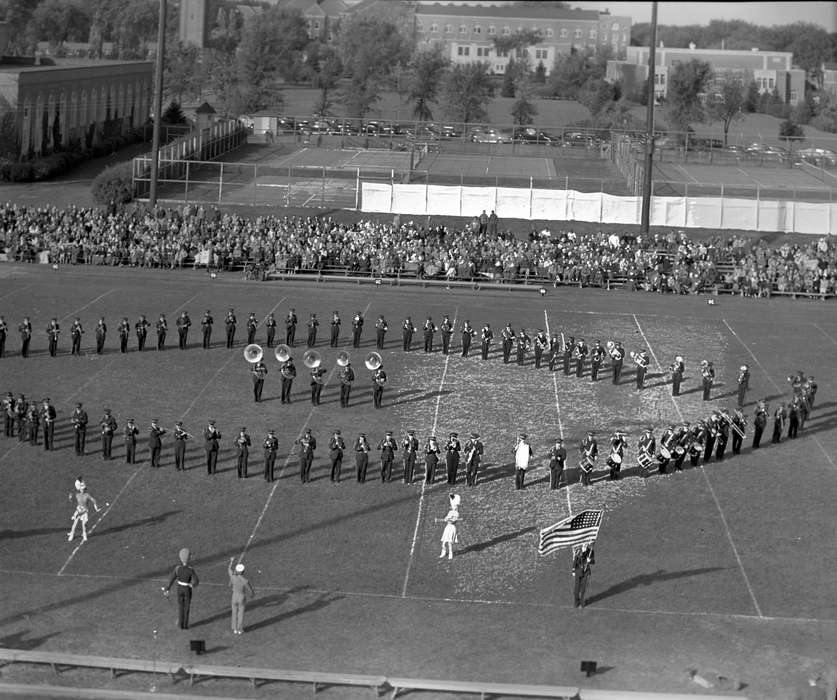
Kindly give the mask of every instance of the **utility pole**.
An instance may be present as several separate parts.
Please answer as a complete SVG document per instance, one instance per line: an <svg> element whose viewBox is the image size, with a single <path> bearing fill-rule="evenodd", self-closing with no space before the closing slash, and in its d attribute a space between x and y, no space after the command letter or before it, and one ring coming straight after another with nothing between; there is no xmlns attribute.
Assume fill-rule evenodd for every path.
<svg viewBox="0 0 837 700"><path fill-rule="evenodd" d="M151 172L150 178L149 203L152 208L156 206L159 169L159 158L163 93L163 69L165 48L166 0L159 0L159 9L157 47L155 71L154 117L152 139Z"/></svg>
<svg viewBox="0 0 837 700"><path fill-rule="evenodd" d="M653 186L654 117L655 84L655 65L657 17L657 4L656 0L652 4L652 14L650 34L650 49L648 62L649 72L647 91L647 117L645 147L645 160L640 232L643 235L648 233L650 220L651 199Z"/></svg>

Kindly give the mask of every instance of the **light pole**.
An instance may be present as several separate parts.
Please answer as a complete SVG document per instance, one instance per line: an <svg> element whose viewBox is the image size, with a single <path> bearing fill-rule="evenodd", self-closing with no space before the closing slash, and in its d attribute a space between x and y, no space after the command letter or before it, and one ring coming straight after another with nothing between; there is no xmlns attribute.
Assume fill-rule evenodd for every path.
<svg viewBox="0 0 837 700"><path fill-rule="evenodd" d="M655 0L652 4L652 14L650 34L649 69L647 92L647 116L645 150L645 162L640 230L640 234L647 234L649 229L651 201L653 182L654 120L656 36L657 20L657 3Z"/></svg>
<svg viewBox="0 0 837 700"><path fill-rule="evenodd" d="M163 69L165 46L166 0L160 0L159 10L157 48L155 72L154 119L152 137L151 172L150 178L149 201L151 208L155 207L157 198L157 184L159 172L159 157L161 126L163 86Z"/></svg>

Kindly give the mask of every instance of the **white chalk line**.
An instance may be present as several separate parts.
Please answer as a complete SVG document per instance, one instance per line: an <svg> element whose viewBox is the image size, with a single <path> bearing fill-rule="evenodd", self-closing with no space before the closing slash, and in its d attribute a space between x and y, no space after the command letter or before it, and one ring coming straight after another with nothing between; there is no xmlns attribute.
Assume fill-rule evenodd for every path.
<svg viewBox="0 0 837 700"><path fill-rule="evenodd" d="M552 372L552 378L557 416L560 437L564 439L564 432L563 428L558 390L556 373ZM572 516L573 512L570 495L571 486L567 477L565 490L568 510L568 515ZM544 308L544 315L547 337L552 338L549 325L547 310Z"/></svg>

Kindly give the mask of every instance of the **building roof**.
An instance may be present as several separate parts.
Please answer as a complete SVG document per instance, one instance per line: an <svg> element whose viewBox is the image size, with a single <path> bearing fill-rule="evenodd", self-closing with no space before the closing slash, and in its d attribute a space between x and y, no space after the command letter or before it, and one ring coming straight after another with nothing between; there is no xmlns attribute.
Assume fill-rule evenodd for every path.
<svg viewBox="0 0 837 700"><path fill-rule="evenodd" d="M126 67L147 66L151 71L154 62L141 60L117 60L72 58L64 59L50 58L55 64L42 65L11 63L4 63L0 57L0 73L16 73L67 70L88 69L111 67Z"/></svg>
<svg viewBox="0 0 837 700"><path fill-rule="evenodd" d="M196 114L215 114L216 110L207 102L204 102L199 106L195 109Z"/></svg>
<svg viewBox="0 0 837 700"><path fill-rule="evenodd" d="M437 3L432 5L419 4L416 8L416 15L432 15L465 16L477 18L493 18L529 20L534 19L570 20L578 20L599 21L599 15L597 11L557 8L549 6L470 6L444 5Z"/></svg>

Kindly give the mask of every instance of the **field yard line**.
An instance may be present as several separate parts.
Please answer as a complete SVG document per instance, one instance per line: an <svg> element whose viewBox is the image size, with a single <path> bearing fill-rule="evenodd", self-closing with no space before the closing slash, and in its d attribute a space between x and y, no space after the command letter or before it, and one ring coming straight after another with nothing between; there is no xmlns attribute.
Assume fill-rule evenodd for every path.
<svg viewBox="0 0 837 700"><path fill-rule="evenodd" d="M811 324L818 329L831 343L837 345L837 340L836 340L816 323Z"/></svg>
<svg viewBox="0 0 837 700"><path fill-rule="evenodd" d="M63 321L77 314L86 309L92 305L106 296L117 290L115 289L110 289L92 300L83 306L64 316L59 320Z"/></svg>
<svg viewBox="0 0 837 700"><path fill-rule="evenodd" d="M415 552L421 519L426 489L426 478L422 481L416 521L410 549L407 567L401 593L401 598L406 598L407 589ZM450 353L445 358L442 374L439 386L432 427L429 435L435 435L437 426L442 394L441 394L445 381L448 369ZM456 321L458 314L458 305L455 310L451 326L455 328Z"/></svg>
<svg viewBox="0 0 837 700"><path fill-rule="evenodd" d="M694 183L698 183L698 180L693 176L680 164L675 164L675 167Z"/></svg>
<svg viewBox="0 0 837 700"><path fill-rule="evenodd" d="M316 193L312 193L308 198L302 205L302 207L306 207L317 195Z"/></svg>
<svg viewBox="0 0 837 700"><path fill-rule="evenodd" d="M763 615L744 567L737 548L733 540L731 532L724 513L716 493L709 479L703 464L701 464L700 468L709 490L720 516L730 545L737 562L750 597L759 618L763 618ZM647 337L638 320L636 314L634 314L634 321L659 371L663 373L663 369ZM669 394L669 396L679 417L681 422L684 420L682 412L674 397Z"/></svg>
<svg viewBox="0 0 837 700"><path fill-rule="evenodd" d="M0 300L6 299L8 297L12 295L27 290L34 285L24 285L26 286L16 288L7 293L0 296Z"/></svg>
<svg viewBox="0 0 837 700"><path fill-rule="evenodd" d="M763 185L763 183L751 173L747 170L745 170L740 167L736 169L746 177L755 181L759 185Z"/></svg>
<svg viewBox="0 0 837 700"><path fill-rule="evenodd" d="M552 159L548 158L544 158L546 169L546 179L553 179L557 178L557 172Z"/></svg>
<svg viewBox="0 0 837 700"><path fill-rule="evenodd" d="M489 155L486 164L485 171L485 175L488 175L492 160L492 156Z"/></svg>
<svg viewBox="0 0 837 700"><path fill-rule="evenodd" d="M561 413L558 390L556 373L554 371L552 374L553 385L559 430L560 437L564 439L564 432L561 417ZM565 491L567 500L568 512L568 516L573 514L570 496L570 486L568 478ZM545 325L547 336L551 338L547 310L544 308L544 313Z"/></svg>
<svg viewBox="0 0 837 700"><path fill-rule="evenodd" d="M293 457L295 456L292 449L287 456L283 465L279 473L279 479L275 480L274 485L271 489L264 505L250 534L241 553L238 556L237 563L241 563L260 526L263 519L272 501L285 470ZM312 405L302 425L298 431L298 434L304 430L310 421L316 407ZM326 385L336 370L337 365L334 365L327 376L325 381ZM363 310L362 316L365 318L371 305L371 300ZM350 342L350 335L343 347L345 347Z"/></svg>
<svg viewBox="0 0 837 700"><path fill-rule="evenodd" d="M748 346L741 339L725 319L722 319L723 323L736 339L742 345L765 376L771 385L776 389L779 394L785 393L772 378L758 359ZM816 435L810 435L832 468L837 469L837 464L828 452L826 451Z"/></svg>
<svg viewBox="0 0 837 700"><path fill-rule="evenodd" d="M172 315L175 314L186 307L187 305L199 296L203 292L197 292L185 302L176 308L171 312Z"/></svg>

